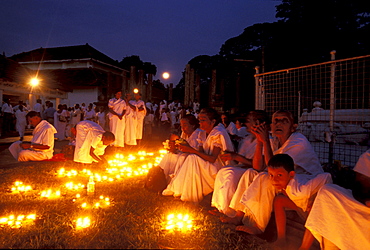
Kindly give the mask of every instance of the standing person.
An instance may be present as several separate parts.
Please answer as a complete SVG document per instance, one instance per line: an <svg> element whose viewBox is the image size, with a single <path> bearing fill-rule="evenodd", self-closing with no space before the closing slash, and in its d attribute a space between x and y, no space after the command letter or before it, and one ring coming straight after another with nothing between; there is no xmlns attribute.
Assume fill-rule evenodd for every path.
<svg viewBox="0 0 370 250"><path fill-rule="evenodd" d="M122 94L122 90L117 90L114 94L114 98L110 99L108 103L109 112L108 117L109 115L109 123L110 131L115 135L115 139L114 146L119 147L124 147L125 141L126 116L125 115L127 107L126 102L121 98Z"/></svg>
<svg viewBox="0 0 370 250"><path fill-rule="evenodd" d="M53 103L49 101L47 109L44 110L44 116L46 119L50 124L54 124L54 114L56 111L57 110L53 107Z"/></svg>
<svg viewBox="0 0 370 250"><path fill-rule="evenodd" d="M85 111L84 116L84 120L88 120L95 121L96 114L93 108L93 104L91 103L90 103Z"/></svg>
<svg viewBox="0 0 370 250"><path fill-rule="evenodd" d="M73 127L78 124L81 120L81 114L82 112L80 108L79 104L75 104L74 111L72 112L71 119L71 123L72 127Z"/></svg>
<svg viewBox="0 0 370 250"><path fill-rule="evenodd" d="M154 124L154 115L152 110L150 110L147 114L144 119L144 131L146 138L150 138L152 135L152 131Z"/></svg>
<svg viewBox="0 0 370 250"><path fill-rule="evenodd" d="M20 136L20 141L23 141L24 136L25 132L25 129L27 125L27 118L26 120L27 111L24 110L24 106L22 105L20 105L15 113L16 121L16 129L18 132Z"/></svg>
<svg viewBox="0 0 370 250"><path fill-rule="evenodd" d="M58 109L54 114L54 127L56 128L57 132L55 136L58 140L65 140L65 132L68 120L68 117L66 109L65 111L62 104L60 104L58 105Z"/></svg>
<svg viewBox="0 0 370 250"><path fill-rule="evenodd" d="M79 163L83 163L90 164L94 162L98 162L105 163L107 162L103 156L105 152L105 148L110 144L114 142L115 138L114 134L110 132L104 131L102 127L93 121L86 120L78 123L75 130L76 138L76 145L74 155L74 161Z"/></svg>
<svg viewBox="0 0 370 250"><path fill-rule="evenodd" d="M26 116L29 123L31 125L34 127L33 133L33 137L30 143L26 142L17 141L12 144L9 148L9 150L15 159L19 161L40 161L53 158L54 148L54 135L57 131L52 125L45 120L43 120L37 112L31 110Z"/></svg>
<svg viewBox="0 0 370 250"><path fill-rule="evenodd" d="M125 101L127 105L125 116L126 120L125 131L124 140L125 138L125 144L132 146L137 145L136 136L136 115L135 111L136 107L129 102L132 98L132 97L131 93L126 93L125 97Z"/></svg>
<svg viewBox="0 0 370 250"><path fill-rule="evenodd" d="M41 115L43 114L43 110L42 101L41 99L38 99L37 98L36 103L33 107L33 111L36 111L39 115L40 113L40 117L42 117Z"/></svg>
<svg viewBox="0 0 370 250"><path fill-rule="evenodd" d="M148 110L153 111L153 103L152 105L151 100L147 100L149 101L145 103L147 104L145 104L147 109L147 111L150 111Z"/></svg>
<svg viewBox="0 0 370 250"><path fill-rule="evenodd" d="M131 104L136 107L135 111L136 119L136 137L137 145L140 145L142 139L143 129L143 125L145 116L147 111L146 108L144 101L141 100L142 95L140 94L142 93L136 93L134 96L135 99L131 101Z"/></svg>
<svg viewBox="0 0 370 250"><path fill-rule="evenodd" d="M100 107L99 109L99 113L98 111L96 115L96 120L99 125L105 130L106 130L106 115L107 117L106 111L104 107Z"/></svg>
<svg viewBox="0 0 370 250"><path fill-rule="evenodd" d="M177 113L175 109L174 107L170 113L171 128L174 129L175 127L176 122L177 124Z"/></svg>
<svg viewBox="0 0 370 250"><path fill-rule="evenodd" d="M193 103L193 111L195 112L200 111L200 104L196 98L195 101Z"/></svg>
<svg viewBox="0 0 370 250"><path fill-rule="evenodd" d="M200 128L206 132L206 136L205 140L199 142L199 151L186 144L181 144L177 147L183 152L190 153L182 165L181 168L171 181L167 188L163 191L162 195L173 195L180 198L183 201L189 201L194 203L198 203L207 195L213 191L215 178L217 173L225 164L219 157L222 151L233 151L233 145L227 132L222 124L220 124L220 117L217 111L211 108L204 108L199 115L199 120Z"/></svg>
<svg viewBox="0 0 370 250"><path fill-rule="evenodd" d="M3 103L1 111L3 115L3 117L2 136L5 136L12 130L13 118L14 113L12 105L10 103L10 99L5 99L4 101L4 105Z"/></svg>

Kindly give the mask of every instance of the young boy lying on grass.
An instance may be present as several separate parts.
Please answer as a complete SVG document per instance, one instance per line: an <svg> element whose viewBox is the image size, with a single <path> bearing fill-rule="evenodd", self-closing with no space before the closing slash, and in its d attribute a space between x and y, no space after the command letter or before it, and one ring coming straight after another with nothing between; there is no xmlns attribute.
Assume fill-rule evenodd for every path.
<svg viewBox="0 0 370 250"><path fill-rule="evenodd" d="M294 167L294 161L288 154L277 154L272 157L268 163L268 172L270 179L270 183L276 191L276 195L273 200L273 208L275 213L275 217L277 229L277 240L274 245L278 248L281 247L285 248L287 244L286 239L286 216L285 209L296 210L298 214L306 218L310 207L317 192L324 184L332 182L331 175L328 173L319 174L314 178L306 182L301 182L299 174L295 174Z"/></svg>

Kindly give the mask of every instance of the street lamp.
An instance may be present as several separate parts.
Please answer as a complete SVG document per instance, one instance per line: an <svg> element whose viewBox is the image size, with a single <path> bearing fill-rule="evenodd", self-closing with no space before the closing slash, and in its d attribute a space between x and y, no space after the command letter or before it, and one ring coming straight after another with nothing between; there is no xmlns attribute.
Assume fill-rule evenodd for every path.
<svg viewBox="0 0 370 250"><path fill-rule="evenodd" d="M37 80L36 76L34 79L33 77L30 81L31 86L36 87L39 83L40 82L38 78Z"/></svg>
<svg viewBox="0 0 370 250"><path fill-rule="evenodd" d="M135 94L139 93L139 91L136 87L133 91Z"/></svg>

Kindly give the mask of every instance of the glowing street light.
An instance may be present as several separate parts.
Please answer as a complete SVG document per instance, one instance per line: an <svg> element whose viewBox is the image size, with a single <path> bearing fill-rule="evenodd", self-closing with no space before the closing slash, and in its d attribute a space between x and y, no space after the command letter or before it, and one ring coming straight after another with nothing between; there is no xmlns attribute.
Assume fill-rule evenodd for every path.
<svg viewBox="0 0 370 250"><path fill-rule="evenodd" d="M139 91L136 87L133 91L135 94L139 93Z"/></svg>
<svg viewBox="0 0 370 250"><path fill-rule="evenodd" d="M36 86L38 85L40 81L38 81L40 80L36 78L32 78L30 81L30 84L35 87Z"/></svg>

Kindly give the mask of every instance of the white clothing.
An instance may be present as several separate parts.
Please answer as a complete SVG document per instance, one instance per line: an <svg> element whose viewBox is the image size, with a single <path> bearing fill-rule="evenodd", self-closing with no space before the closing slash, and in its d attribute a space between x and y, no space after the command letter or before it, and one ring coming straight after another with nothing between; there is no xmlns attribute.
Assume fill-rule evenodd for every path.
<svg viewBox="0 0 370 250"><path fill-rule="evenodd" d="M167 121L168 121L167 113L165 112L164 111L161 115L160 121L164 122Z"/></svg>
<svg viewBox="0 0 370 250"><path fill-rule="evenodd" d="M96 114L94 110L92 108L90 111L86 109L84 113L84 120L92 120L92 122L95 118Z"/></svg>
<svg viewBox="0 0 370 250"><path fill-rule="evenodd" d="M135 115L136 117L136 139L142 139L143 129L143 125L145 116L147 111L146 112L146 107L144 101L140 100L133 100L129 102L136 107ZM143 110L139 110L139 108L143 108Z"/></svg>
<svg viewBox="0 0 370 250"><path fill-rule="evenodd" d="M14 112L11 104L5 103L2 105L2 107L1 111L5 113L9 113L14 114Z"/></svg>
<svg viewBox="0 0 370 250"><path fill-rule="evenodd" d="M318 193L312 208L305 224L305 227L310 230L313 235L320 243L322 246L324 238L330 241L342 250L355 250L370 249L370 208L353 198L352 191L333 184L328 184L321 188Z"/></svg>
<svg viewBox="0 0 370 250"><path fill-rule="evenodd" d="M309 229L314 236L320 243L322 246L323 238L327 239L341 249L346 250L353 249L355 250L370 249L370 208L355 199L352 194L352 191L336 185L325 185L318 193L306 222L305 227ZM364 175L370 178L370 149L360 156L360 157L353 170Z"/></svg>
<svg viewBox="0 0 370 250"><path fill-rule="evenodd" d="M110 111L108 115L109 119L109 124L110 130L115 136L115 140L113 144L115 146L120 147L124 147L125 141L126 116L124 115L121 120L117 115L113 115ZM111 98L108 103L108 107L118 114L119 115L121 115L126 111L127 107L126 102L122 99Z"/></svg>
<svg viewBox="0 0 370 250"><path fill-rule="evenodd" d="M238 129L237 130L237 136L244 138L249 135L249 134L246 127L244 126L243 126Z"/></svg>
<svg viewBox="0 0 370 250"><path fill-rule="evenodd" d="M217 174L215 181L214 187L214 191L212 197L211 205L216 208L221 212L230 217L234 217L236 212L236 211L230 208L229 206L235 192L238 186L239 181L241 177L247 170L246 168L242 168L242 163L238 166L227 166L221 169ZM257 141L253 136L249 136L242 140L241 146L238 152L238 154L243 156L248 159L252 159L254 155L255 150ZM247 171L250 173L257 174L257 171L251 169Z"/></svg>
<svg viewBox="0 0 370 250"><path fill-rule="evenodd" d="M126 120L124 136L125 143L128 145L137 145L136 138L136 116L134 110L130 107L128 106L126 110L125 116Z"/></svg>
<svg viewBox="0 0 370 250"><path fill-rule="evenodd" d="M56 138L59 140L64 140L65 138L65 133L67 122L67 120L69 116L67 111L63 109L61 113L55 112L54 113L54 127L56 128L57 132L55 135L55 139ZM61 119L65 119L65 122L60 121L60 116L65 118L61 118Z"/></svg>
<svg viewBox="0 0 370 250"><path fill-rule="evenodd" d="M290 155L293 159L295 164L295 172L300 174L301 173L308 173L314 176L318 174L323 173L323 170L316 154L310 143L304 135L298 132L294 132L282 146L278 149L278 143L277 139L273 139L271 143L273 154L286 154Z"/></svg>
<svg viewBox="0 0 370 250"><path fill-rule="evenodd" d="M69 123L73 126L77 124L81 121L81 115L82 111L79 109L75 109L72 113L71 118L71 122Z"/></svg>
<svg viewBox="0 0 370 250"><path fill-rule="evenodd" d="M292 157L295 164L295 170L296 174L301 174L301 179L304 178L308 180L323 172L317 156L308 140L301 133L294 132L280 148L277 148L277 144L273 139L271 143L273 154L287 154ZM230 207L235 210L245 211L247 209L244 204L249 204L246 199L253 199L253 190L255 194L257 197L260 193L259 189L264 189L265 185L264 181L268 182L268 178L259 177L262 175L266 175L266 173L259 173L251 169L246 172L240 179L237 189L230 203ZM269 212L265 210L264 204L271 202L270 197L267 195L260 199L266 199L260 203L260 214L264 215ZM253 187L250 191L249 189L253 184ZM255 182L257 178L259 181ZM305 173L311 173L311 175Z"/></svg>
<svg viewBox="0 0 370 250"><path fill-rule="evenodd" d="M105 130L106 122L106 114L103 110L103 112L98 112L96 115L96 119L98 124Z"/></svg>
<svg viewBox="0 0 370 250"><path fill-rule="evenodd" d="M19 133L20 137L24 137L25 129L27 125L27 118L26 120L27 111L20 111L19 109L15 112L16 122L16 129Z"/></svg>
<svg viewBox="0 0 370 250"><path fill-rule="evenodd" d="M90 152L90 148L94 148L94 155L103 155L106 145L103 145L101 140L102 136L105 132L103 128L95 122L91 121L82 121L77 124L76 129L76 143L74 155L74 161L82 163L91 163L96 160L91 157Z"/></svg>
<svg viewBox="0 0 370 250"><path fill-rule="evenodd" d="M172 192L174 196L180 196L181 200L185 201L189 201L197 203L201 201L203 197L213 191L215 177L219 169L220 169L226 164L218 157L214 163L211 163L194 154L189 154L177 174L172 180L165 191ZM215 147L221 148L222 151L233 151L233 145L227 132L222 124L219 124L214 127L203 143L204 154L205 153L210 155ZM203 139L197 138L201 141Z"/></svg>
<svg viewBox="0 0 370 250"><path fill-rule="evenodd" d="M200 110L200 103L198 102L194 102L193 105L193 111L195 112Z"/></svg>
<svg viewBox="0 0 370 250"><path fill-rule="evenodd" d="M43 107L42 109L42 104L38 103L36 103L33 108L33 111L39 112L41 115L42 113L43 109L42 111Z"/></svg>
<svg viewBox="0 0 370 250"><path fill-rule="evenodd" d="M173 111L171 111L170 114L171 127L175 127L174 126L176 122L176 120L177 112Z"/></svg>
<svg viewBox="0 0 370 250"><path fill-rule="evenodd" d="M259 174L254 180L244 194L241 200L245 207L244 213L246 213L242 223L247 224L252 220L256 225L263 233L270 219L273 208L273 201L278 190L275 189L271 183L268 173L264 172ZM333 182L329 173L322 173L307 181L305 174L296 174L294 178L290 180L286 188L286 192L288 196L301 210L301 212L307 212L307 210L311 205L316 194L323 185Z"/></svg>
<svg viewBox="0 0 370 250"><path fill-rule="evenodd" d="M9 148L9 150L15 159L19 161L40 161L52 158L54 150L54 135L57 131L52 125L45 120L43 120L33 129L33 137L30 144L40 144L49 146L49 149L42 150L33 148L24 150L20 145L23 142L19 141L14 142Z"/></svg>
<svg viewBox="0 0 370 250"><path fill-rule="evenodd" d="M165 177L166 175L167 180L170 180L170 178L175 176L181 167L186 158L189 154L187 153L180 152L176 153L168 152L162 159L160 163L158 164L164 171ZM199 150L199 142L196 140L201 137L204 142L206 138L206 132L198 128L192 133L190 137L186 136L183 132L181 138L185 139L193 149Z"/></svg>
<svg viewBox="0 0 370 250"><path fill-rule="evenodd" d="M226 129L229 134L232 135L237 135L238 131L235 124L232 122L230 122L230 123L227 127Z"/></svg>
<svg viewBox="0 0 370 250"><path fill-rule="evenodd" d="M153 110L153 104L150 102L148 102L145 104L147 109L152 110Z"/></svg>
<svg viewBox="0 0 370 250"><path fill-rule="evenodd" d="M146 117L145 115L144 122L146 125L150 125L153 124L154 120L154 115L150 113L150 115L149 113Z"/></svg>

